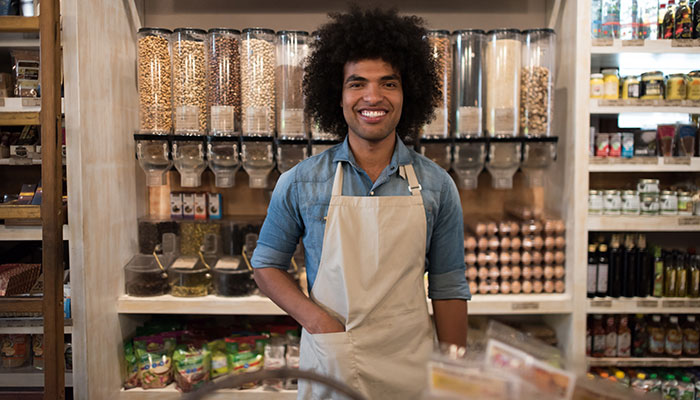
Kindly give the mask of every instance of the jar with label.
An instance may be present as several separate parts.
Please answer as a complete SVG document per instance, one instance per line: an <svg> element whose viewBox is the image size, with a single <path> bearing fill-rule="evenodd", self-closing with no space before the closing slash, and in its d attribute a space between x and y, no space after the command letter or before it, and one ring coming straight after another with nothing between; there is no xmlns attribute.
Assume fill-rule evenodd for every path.
<svg viewBox="0 0 700 400"><path fill-rule="evenodd" d="M590 80L590 99L602 99L604 96L604 83L603 74L599 73L592 73Z"/></svg>
<svg viewBox="0 0 700 400"><path fill-rule="evenodd" d="M696 70L689 73L688 75L686 97L689 100L700 100L700 70Z"/></svg>
<svg viewBox="0 0 700 400"><path fill-rule="evenodd" d="M240 50L240 31L226 28L213 28L208 31L207 38L207 93L209 112L209 133L216 136L228 136L240 133L241 103Z"/></svg>
<svg viewBox="0 0 700 400"><path fill-rule="evenodd" d="M489 136L511 137L518 136L519 129L520 87L521 53L521 32L516 29L496 29L488 32L485 53L484 69L486 77L485 91L486 95L486 130Z"/></svg>
<svg viewBox="0 0 700 400"><path fill-rule="evenodd" d="M620 82L617 69L604 69L601 71L604 77L604 99L618 99L619 97Z"/></svg>
<svg viewBox="0 0 700 400"><path fill-rule="evenodd" d="M654 215L658 215L660 211L659 194L657 193L640 193L640 211L642 215L648 215L646 216Z"/></svg>
<svg viewBox="0 0 700 400"><path fill-rule="evenodd" d="M622 215L640 215L640 198L636 190L624 190L622 197Z"/></svg>
<svg viewBox="0 0 700 400"><path fill-rule="evenodd" d="M604 202L604 215L621 215L621 204L622 202L620 192L619 190L605 190L603 198Z"/></svg>
<svg viewBox="0 0 700 400"><path fill-rule="evenodd" d="M640 179L637 185L637 190L640 194L653 193L657 194L660 193L659 185L660 181L657 179Z"/></svg>
<svg viewBox="0 0 700 400"><path fill-rule="evenodd" d="M246 136L269 137L274 136L275 126L275 57L276 53L275 40L275 33L272 29L256 28L247 28L242 31L241 46L241 71L242 133Z"/></svg>
<svg viewBox="0 0 700 400"><path fill-rule="evenodd" d="M664 98L664 77L662 71L652 71L641 74L640 91L640 99L657 99L659 100Z"/></svg>
<svg viewBox="0 0 700 400"><path fill-rule="evenodd" d="M173 104L175 134L194 135L205 135L207 124L206 64L205 47L206 31L200 29L184 28L174 29L171 39L172 52L173 86L172 100Z"/></svg>
<svg viewBox="0 0 700 400"><path fill-rule="evenodd" d="M693 216L693 201L690 192L684 191L678 191L678 215L687 216Z"/></svg>
<svg viewBox="0 0 700 400"><path fill-rule="evenodd" d="M678 215L678 197L676 192L672 191L665 190L661 192L660 200L661 202L661 215Z"/></svg>
<svg viewBox="0 0 700 400"><path fill-rule="evenodd" d="M663 356L665 352L666 332L665 328L661 321L661 316L657 315L652 315L652 321L648 324L649 334L649 355L657 357Z"/></svg>
<svg viewBox="0 0 700 400"><path fill-rule="evenodd" d="M481 30L460 30L453 33L453 46L455 78L454 82L455 106L456 115L454 129L455 137L468 137L473 136L477 137L482 135L482 94L483 58L485 38L485 32Z"/></svg>
<svg viewBox="0 0 700 400"><path fill-rule="evenodd" d="M601 191L595 190L589 190L588 207L588 213L591 215L598 215L602 214L603 208L603 196Z"/></svg>
<svg viewBox="0 0 700 400"><path fill-rule="evenodd" d="M622 94L621 92L622 99L635 99L640 97L640 82L638 76L627 76L623 78L622 89Z"/></svg>
<svg viewBox="0 0 700 400"><path fill-rule="evenodd" d="M687 88L686 85L686 78L685 74L679 73L669 75L666 84L666 100L681 100L686 99Z"/></svg>
<svg viewBox="0 0 700 400"><path fill-rule="evenodd" d="M138 57L137 61L138 79L140 133L149 134L171 134L172 122L172 92L171 81L172 77L170 37L172 33L170 30L157 28L141 28L138 32Z"/></svg>
<svg viewBox="0 0 700 400"><path fill-rule="evenodd" d="M449 31L443 30L430 30L427 35L427 41L429 45L431 58L434 60L435 71L438 78L438 85L441 94L440 99L434 110L433 119L423 127L423 137L432 138L448 138L451 131L449 113L451 105L452 89L452 70L453 66L452 55L452 49Z"/></svg>
<svg viewBox="0 0 700 400"><path fill-rule="evenodd" d="M665 345L665 351L667 356L674 357L679 357L682 355L683 347L683 334L678 322L678 317L674 315L669 317L668 323L666 328Z"/></svg>
<svg viewBox="0 0 700 400"><path fill-rule="evenodd" d="M278 138L285 139L306 139L307 125L304 109L303 88L304 64L309 48L309 36L307 32L301 31L279 31L276 35L276 61L275 80L277 131Z"/></svg>

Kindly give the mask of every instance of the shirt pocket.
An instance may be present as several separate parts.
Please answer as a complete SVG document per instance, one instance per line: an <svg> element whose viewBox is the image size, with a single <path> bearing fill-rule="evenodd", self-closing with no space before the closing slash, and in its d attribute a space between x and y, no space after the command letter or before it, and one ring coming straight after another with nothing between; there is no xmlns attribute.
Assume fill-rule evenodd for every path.
<svg viewBox="0 0 700 400"><path fill-rule="evenodd" d="M328 210L328 204L311 204L301 208L302 216L306 230L304 235L306 240L310 240L314 242L318 241L319 246L321 244L324 235L326 222L326 218Z"/></svg>

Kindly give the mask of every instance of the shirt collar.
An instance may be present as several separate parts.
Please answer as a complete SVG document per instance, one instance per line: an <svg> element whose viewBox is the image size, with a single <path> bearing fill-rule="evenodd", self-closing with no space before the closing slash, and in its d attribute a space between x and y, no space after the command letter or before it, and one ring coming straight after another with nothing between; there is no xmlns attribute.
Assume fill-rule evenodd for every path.
<svg viewBox="0 0 700 400"><path fill-rule="evenodd" d="M396 143L389 166L390 166L392 170L396 171L400 165L406 165L411 163L410 151L397 134L396 139ZM357 169L360 169L349 146L347 134L344 140L336 152L332 162L344 161L348 162Z"/></svg>

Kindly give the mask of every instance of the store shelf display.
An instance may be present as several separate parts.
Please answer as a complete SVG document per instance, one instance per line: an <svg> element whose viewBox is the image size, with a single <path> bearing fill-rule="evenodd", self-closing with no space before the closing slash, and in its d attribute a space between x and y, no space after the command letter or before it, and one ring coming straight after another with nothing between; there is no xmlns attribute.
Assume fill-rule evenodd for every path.
<svg viewBox="0 0 700 400"><path fill-rule="evenodd" d="M588 214L592 216L603 215L611 220L618 216L624 216L628 219L653 217L658 216L671 217L675 216L690 217L684 224L693 225L693 215L700 215L700 192L692 185L668 187L661 191L660 179L639 179L635 190L631 189L626 190L610 189L603 190L593 189L589 190L588 203ZM595 220L589 218L589 222Z"/></svg>

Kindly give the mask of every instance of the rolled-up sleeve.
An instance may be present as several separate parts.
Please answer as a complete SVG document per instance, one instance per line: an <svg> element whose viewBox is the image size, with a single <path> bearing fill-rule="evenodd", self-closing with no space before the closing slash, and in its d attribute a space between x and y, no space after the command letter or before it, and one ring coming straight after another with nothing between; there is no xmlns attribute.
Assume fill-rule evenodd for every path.
<svg viewBox="0 0 700 400"><path fill-rule="evenodd" d="M471 295L465 274L464 251L464 239L463 217L460 198L456 187L451 178L447 177L442 186L438 211L431 235L428 253L426 258L428 262L428 296L434 300L461 299L470 300Z"/></svg>
<svg viewBox="0 0 700 400"><path fill-rule="evenodd" d="M288 270L291 258L296 249L300 237L303 231L298 205L297 185L295 183L296 167L280 176L272 195L265 220L261 229L257 245L250 263L255 268L276 268Z"/></svg>

